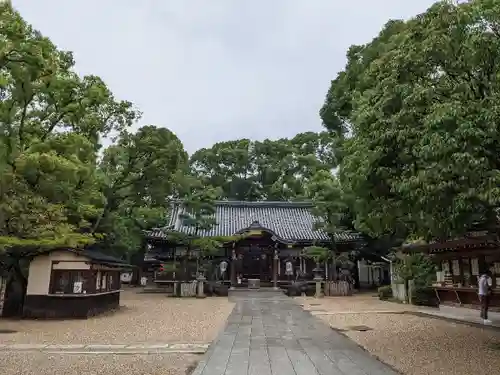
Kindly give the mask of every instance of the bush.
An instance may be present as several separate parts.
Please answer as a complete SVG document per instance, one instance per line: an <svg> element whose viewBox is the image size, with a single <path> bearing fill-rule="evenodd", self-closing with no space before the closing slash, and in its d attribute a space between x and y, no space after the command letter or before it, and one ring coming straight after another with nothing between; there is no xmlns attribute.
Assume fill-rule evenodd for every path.
<svg viewBox="0 0 500 375"><path fill-rule="evenodd" d="M387 300L393 297L392 293L392 289L390 285L386 285L388 286L383 286L378 288L378 295L380 300Z"/></svg>
<svg viewBox="0 0 500 375"><path fill-rule="evenodd" d="M304 293L308 296L313 296L315 293L315 285L313 285L306 281L302 281L304 282L294 282L287 287L286 291L286 295L289 296L301 296L303 292Z"/></svg>
<svg viewBox="0 0 500 375"><path fill-rule="evenodd" d="M207 296L228 296L228 292L229 288L228 286L222 283L213 281L209 281L204 283L204 294Z"/></svg>
<svg viewBox="0 0 500 375"><path fill-rule="evenodd" d="M227 285L223 284L216 284L216 285L214 288L214 293L216 296L227 297L228 295L229 288Z"/></svg>
<svg viewBox="0 0 500 375"><path fill-rule="evenodd" d="M422 306L439 307L439 302L436 296L435 292L432 288L422 287L416 287L412 292L412 299L411 303L415 305Z"/></svg>

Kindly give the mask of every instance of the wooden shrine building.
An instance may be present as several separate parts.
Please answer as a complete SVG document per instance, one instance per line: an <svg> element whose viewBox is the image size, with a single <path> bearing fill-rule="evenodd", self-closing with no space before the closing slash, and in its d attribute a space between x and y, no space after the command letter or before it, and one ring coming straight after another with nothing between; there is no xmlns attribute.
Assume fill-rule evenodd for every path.
<svg viewBox="0 0 500 375"><path fill-rule="evenodd" d="M244 235L241 240L224 246L212 260L215 269L216 279L235 283L235 276L244 283L250 279L259 279L262 284L276 280L280 282L294 279L298 272L312 278L312 271L315 266L313 260L303 257L303 249L314 244L320 246L332 248L332 241L325 232L315 229L316 219L311 212L312 204L304 202L255 202L233 201L216 201L215 206L215 224L210 230L197 232L197 236L206 237L232 236L240 234ZM182 219L184 210L180 203L173 203L167 226L146 232L146 250L144 262L150 272L156 270L158 265L178 262L188 251L184 248L178 246L167 239L167 233L176 232L194 235L194 228L185 225ZM352 251L362 238L358 233L347 231L334 234L338 253ZM333 265L324 264L323 267L326 278ZM220 267L221 263L227 265L226 272L223 272L224 266ZM187 277L196 278L196 271Z"/></svg>
<svg viewBox="0 0 500 375"><path fill-rule="evenodd" d="M402 249L403 253L419 252L428 253L437 265L436 279L432 286L439 303L440 307L456 307L476 310L480 309L480 303L478 295L478 276L486 270L490 270L492 274L493 290L490 310L500 312L500 244L498 234L480 230L478 231L471 231L461 238L452 239L445 241L437 241L426 244L417 244L405 245Z"/></svg>
<svg viewBox="0 0 500 375"><path fill-rule="evenodd" d="M24 300L23 318L46 319L86 318L119 308L121 287L120 276L122 270L134 267L119 259L94 251L74 249L69 248L48 251L37 254L30 262L26 296Z"/></svg>

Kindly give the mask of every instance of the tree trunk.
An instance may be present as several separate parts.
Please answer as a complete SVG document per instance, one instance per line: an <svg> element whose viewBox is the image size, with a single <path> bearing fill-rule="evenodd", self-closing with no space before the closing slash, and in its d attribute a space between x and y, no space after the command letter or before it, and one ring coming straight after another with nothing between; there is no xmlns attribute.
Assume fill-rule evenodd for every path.
<svg viewBox="0 0 500 375"><path fill-rule="evenodd" d="M22 258L16 258L12 257L10 260L9 273L7 280L3 312L5 317L11 317L22 316L24 301L27 289L27 279L23 273L21 264Z"/></svg>

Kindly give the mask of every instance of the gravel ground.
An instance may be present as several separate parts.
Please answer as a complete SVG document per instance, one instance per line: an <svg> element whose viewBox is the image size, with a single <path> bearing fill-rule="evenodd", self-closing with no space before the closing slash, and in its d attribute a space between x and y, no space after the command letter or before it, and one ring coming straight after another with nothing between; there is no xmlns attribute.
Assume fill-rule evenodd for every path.
<svg viewBox="0 0 500 375"><path fill-rule="evenodd" d="M134 355L128 356L118 355L79 355L57 354L59 355L36 353L0 353L0 374L5 375L147 375L184 375L189 366L199 360L200 356L190 355Z"/></svg>
<svg viewBox="0 0 500 375"><path fill-rule="evenodd" d="M0 320L0 329L10 329L18 331L13 334L0 334L0 340L2 344L20 343L37 344L100 344L165 343L175 342L186 343L208 343L212 341L223 326L234 305L225 298L185 299L169 298L161 294L140 294L133 290L128 290L122 293L122 304L124 308L115 313L86 320L42 321L14 321Z"/></svg>
<svg viewBox="0 0 500 375"><path fill-rule="evenodd" d="M298 303L306 302L304 307L338 313L333 315L318 315L318 317L328 323L333 329L344 329L346 335L370 352L406 375L500 375L500 331L489 328L479 328L438 319L397 313L414 309L416 307L380 301L370 296L362 296L325 298L320 300L304 299ZM366 326L372 329L365 332L348 330L353 326ZM310 303L320 303L320 306L310 306ZM386 313L372 313L374 311Z"/></svg>

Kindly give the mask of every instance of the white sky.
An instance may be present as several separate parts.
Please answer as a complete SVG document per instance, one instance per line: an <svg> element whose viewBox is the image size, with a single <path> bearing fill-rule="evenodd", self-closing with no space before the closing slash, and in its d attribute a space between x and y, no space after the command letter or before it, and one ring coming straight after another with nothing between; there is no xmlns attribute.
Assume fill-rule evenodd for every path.
<svg viewBox="0 0 500 375"><path fill-rule="evenodd" d="M346 50L350 45L366 43L372 39L389 19L410 17L423 11L435 1L428 0L143 0L12 0L14 5L27 21L52 39L60 48L73 51L77 62L76 68L82 74L95 74L104 79L118 98L133 101L144 114L138 125L151 124L168 127L179 136L190 153L201 147L208 147L218 141L242 138L260 139L290 137L300 132L321 130L321 122L318 114L331 80L344 67Z"/></svg>

